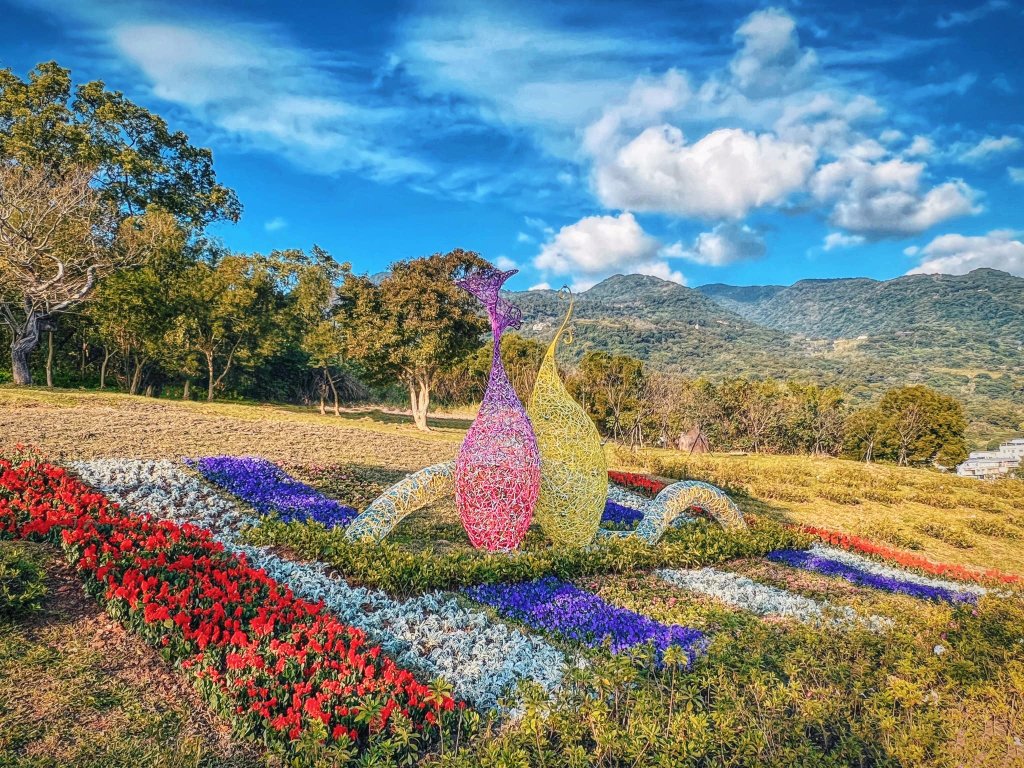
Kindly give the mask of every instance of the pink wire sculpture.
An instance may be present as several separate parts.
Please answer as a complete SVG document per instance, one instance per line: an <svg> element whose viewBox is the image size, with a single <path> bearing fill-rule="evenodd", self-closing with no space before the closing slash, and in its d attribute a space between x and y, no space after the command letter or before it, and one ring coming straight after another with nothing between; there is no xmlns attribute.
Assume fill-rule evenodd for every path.
<svg viewBox="0 0 1024 768"><path fill-rule="evenodd" d="M490 375L481 407L460 448L455 467L455 499L462 522L472 544L491 551L514 549L521 543L531 523L540 488L540 458L534 431L524 408L509 381L500 356L501 336L506 329L520 326L522 314L520 309L499 295L501 285L518 270L504 272L492 268L478 271L456 283L475 296L486 306L491 323L494 345Z"/></svg>

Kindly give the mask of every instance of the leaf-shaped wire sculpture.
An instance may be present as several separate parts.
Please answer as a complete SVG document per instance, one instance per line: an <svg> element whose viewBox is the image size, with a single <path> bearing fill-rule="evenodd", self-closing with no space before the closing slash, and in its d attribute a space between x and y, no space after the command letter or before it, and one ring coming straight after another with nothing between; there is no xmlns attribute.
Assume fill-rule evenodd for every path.
<svg viewBox="0 0 1024 768"><path fill-rule="evenodd" d="M606 460L597 428L583 409L568 393L559 375L555 358L559 342L567 330L574 308L574 300L570 292L570 304L565 318L548 348L538 373L528 408L541 456L540 494L533 514L555 547L583 546L592 542L597 533L607 497L608 481Z"/></svg>

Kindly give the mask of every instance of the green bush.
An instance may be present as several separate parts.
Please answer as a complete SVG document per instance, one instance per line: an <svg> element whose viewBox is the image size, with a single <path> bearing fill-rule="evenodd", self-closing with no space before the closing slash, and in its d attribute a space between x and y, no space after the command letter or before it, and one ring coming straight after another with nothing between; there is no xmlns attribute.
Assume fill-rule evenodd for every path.
<svg viewBox="0 0 1024 768"><path fill-rule="evenodd" d="M251 544L285 547L301 557L326 562L356 583L378 587L397 595L411 595L434 589L455 589L476 584L523 581L549 575L569 579L608 573L621 573L665 567L700 567L736 558L762 555L774 549L807 546L809 538L768 520L760 520L747 531L728 531L707 520L670 530L655 547L636 539L606 539L586 548L559 550L547 546L540 534L532 530L521 551L510 553L487 553L471 549L427 550L413 551L389 542L350 542L342 529L327 529L316 523L284 523L269 519L244 535Z"/></svg>
<svg viewBox="0 0 1024 768"><path fill-rule="evenodd" d="M45 573L31 553L22 546L6 542L0 542L0 619L9 619L20 618L40 609L47 590L44 582Z"/></svg>
<svg viewBox="0 0 1024 768"><path fill-rule="evenodd" d="M917 530L927 535L940 540L958 549L969 549L974 547L976 542L974 538L964 531L946 524L932 521L921 522L916 526Z"/></svg>

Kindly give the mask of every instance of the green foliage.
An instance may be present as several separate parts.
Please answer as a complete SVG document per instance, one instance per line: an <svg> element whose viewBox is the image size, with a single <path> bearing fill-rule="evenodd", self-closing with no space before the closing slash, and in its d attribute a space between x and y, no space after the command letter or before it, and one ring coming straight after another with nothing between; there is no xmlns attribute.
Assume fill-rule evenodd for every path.
<svg viewBox="0 0 1024 768"><path fill-rule="evenodd" d="M478 313L476 299L453 282L474 268L487 265L478 254L458 249L450 252L391 264L388 275L378 282L346 271L341 291L341 315L344 319L346 352L350 359L359 363L368 378L379 383L398 380L408 389L414 418L418 427L425 429L431 388L440 372L453 367L480 346L487 324Z"/></svg>
<svg viewBox="0 0 1024 768"><path fill-rule="evenodd" d="M47 591L45 583L45 574L37 556L33 556L33 552L16 543L0 542L0 619L5 620L21 618L40 609Z"/></svg>
<svg viewBox="0 0 1024 768"><path fill-rule="evenodd" d="M665 567L699 567L739 557L762 555L773 549L805 545L809 539L770 521L760 521L748 531L726 531L715 523L703 522L671 530L653 547L637 539L605 539L587 548L565 550L550 548L537 530L531 531L522 549L514 553L489 553L472 549L414 550L389 542L349 542L343 530L327 529L316 523L283 523L271 519L246 532L249 543L284 547L303 557L328 563L353 582L378 587L397 595L411 595L434 589L453 589L482 583L515 582L551 575L569 579L605 573L621 573Z"/></svg>
<svg viewBox="0 0 1024 768"><path fill-rule="evenodd" d="M210 150L192 146L184 132L171 132L163 119L127 99L121 92L107 90L102 82L95 81L73 86L70 71L51 61L37 65L24 81L8 69L0 70L0 159L12 159L25 166L40 166L62 172L75 165L97 168L96 183L125 215L139 215L153 205L198 228L218 219L238 220L241 209L234 192L216 182Z"/></svg>
<svg viewBox="0 0 1024 768"><path fill-rule="evenodd" d="M965 433L967 425L962 406L957 400L920 385L888 390L877 405L862 409L850 415L846 423L848 456L870 460L877 458L894 460L903 465L926 465L937 463L947 467L955 466L967 457Z"/></svg>

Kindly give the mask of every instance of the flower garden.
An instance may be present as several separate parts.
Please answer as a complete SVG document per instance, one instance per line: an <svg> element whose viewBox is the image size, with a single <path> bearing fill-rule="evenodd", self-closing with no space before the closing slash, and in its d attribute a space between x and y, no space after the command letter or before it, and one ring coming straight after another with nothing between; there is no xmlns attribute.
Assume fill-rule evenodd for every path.
<svg viewBox="0 0 1024 768"><path fill-rule="evenodd" d="M349 541L344 534L367 495L335 478L347 471L236 455L170 460L97 459L56 466L34 455L10 451L0 463L0 538L45 542L60 549L94 599L128 631L138 636L192 685L238 739L261 744L271 759L294 764L467 765L1014 765L1024 759L1020 727L1024 717L1024 613L1015 576L905 558L865 542L748 517L749 529L726 530L697 511L681 517L655 545L609 536L583 548L553 549L535 527L515 553L477 551L461 530L451 501L440 502L408 518L386 542ZM601 528L621 532L635 528L665 483L650 476L612 472Z"/></svg>

